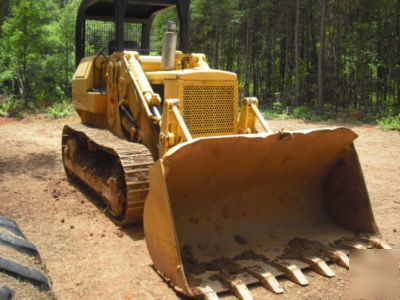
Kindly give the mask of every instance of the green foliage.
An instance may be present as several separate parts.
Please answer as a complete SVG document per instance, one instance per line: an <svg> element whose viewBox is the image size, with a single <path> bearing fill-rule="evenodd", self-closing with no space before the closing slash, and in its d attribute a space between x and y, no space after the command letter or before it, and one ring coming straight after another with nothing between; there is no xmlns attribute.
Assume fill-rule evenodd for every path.
<svg viewBox="0 0 400 300"><path fill-rule="evenodd" d="M316 121L321 121L322 119L322 117L316 113L316 109L311 107L304 106L300 106L293 109L292 115L296 118L307 120Z"/></svg>
<svg viewBox="0 0 400 300"><path fill-rule="evenodd" d="M197 0L192 2L192 11L190 49L196 52L205 52L212 67L235 72L239 75L242 96L253 95L261 99L280 92L285 105L292 104L296 96L295 85L297 80L296 75L295 46L296 6L290 0L274 1L262 1L258 0L238 1ZM398 70L400 66L400 52L398 51L400 42L400 30L398 26L400 15L400 2L396 0L336 1L329 1L327 15L324 95L325 103L333 105L335 109L352 108L359 110L378 110L385 106L400 105L400 74ZM320 46L319 35L321 20L321 1L300 1L299 35L300 53L298 69L300 74L299 83L299 103L304 106L315 106L319 90L318 75L318 50Z"/></svg>
<svg viewBox="0 0 400 300"><path fill-rule="evenodd" d="M60 100L70 99L71 82L72 76L75 70L75 57L74 53L75 49L75 22L77 10L81 1L82 0L71 0L69 1L64 1L65 5L56 10L57 19L54 19L48 26L48 31L51 33L48 37L47 42L49 49L53 49L52 53L47 54L45 59L46 73L52 75L52 80L49 81L56 84L48 86L45 93L42 98L46 98L46 100L54 98L59 101ZM44 78L46 81L48 78Z"/></svg>
<svg viewBox="0 0 400 300"><path fill-rule="evenodd" d="M20 118L24 116L24 108L25 106L23 102L12 97L2 102L0 102L0 116L7 117L15 117Z"/></svg>
<svg viewBox="0 0 400 300"><path fill-rule="evenodd" d="M283 112L284 106L282 102L274 102L272 107L274 111L281 113Z"/></svg>
<svg viewBox="0 0 400 300"><path fill-rule="evenodd" d="M1 26L2 38L0 42L0 92L11 95L15 95L23 100L26 106L32 101L60 101L70 97L70 82L74 69L74 27L76 12L80 0L65 1L61 6L59 1L37 0L15 0L11 2L10 15Z"/></svg>
<svg viewBox="0 0 400 300"><path fill-rule="evenodd" d="M218 69L237 72L241 96L257 96L263 104L266 98L279 94L279 101L269 106L259 106L268 118L279 118L296 117L308 120L326 120L337 114L345 121L351 111L369 111L356 122L375 120L370 114L390 116L379 121L386 128L392 127L398 116L389 110L400 106L400 30L398 23L400 16L400 0L329 1L326 19L325 73L324 88L325 107L324 114L315 113L315 107L320 86L318 80L318 52L320 45L321 1L300 1L299 26L296 31L296 6L292 0L269 1L255 0L242 1L236 0L191 0L191 18L189 32L189 51L199 53L205 53L211 66ZM54 103L64 103L71 98L71 80L74 70L74 40L76 11L82 0L0 0L0 93L16 100L1 104L1 113L6 115L10 111L22 111L13 106L42 107L42 102L51 107L50 112L56 116L64 113L63 105L53 107ZM159 56L166 22L173 19L179 25L176 8L161 12L154 20L151 35L151 53ZM95 43L107 44L114 37L112 21L105 27L109 34L95 34L86 40L87 49L96 49ZM296 61L295 48L296 32L300 48L298 61ZM93 33L96 28L90 20L86 25L86 30ZM287 107L292 105L298 99L301 106L290 112ZM301 78L296 78L297 70ZM296 84L299 83L298 96Z"/></svg>
<svg viewBox="0 0 400 300"><path fill-rule="evenodd" d="M42 53L43 49L46 45L46 36L49 34L44 24L47 18L51 18L52 6L51 2L44 0L14 0L11 5L11 10L12 18L8 18L2 26L2 32L4 37L1 41L2 65L8 72L12 72L12 76L6 76L9 78L16 78L20 93L23 100L27 103L29 99L32 99L34 91L38 88L36 80L30 80L40 75L42 64Z"/></svg>
<svg viewBox="0 0 400 300"><path fill-rule="evenodd" d="M400 114L397 114L399 115L385 117L378 120L378 123L381 128L387 130L399 130L400 132Z"/></svg>
<svg viewBox="0 0 400 300"><path fill-rule="evenodd" d="M160 55L161 53L163 36L166 29L166 25L168 21L175 21L177 25L179 31L179 23L176 9L171 9L164 11L159 14L155 17L152 29L151 38L151 44L152 54L155 55ZM178 46L179 44L179 39L178 41Z"/></svg>
<svg viewBox="0 0 400 300"><path fill-rule="evenodd" d="M288 113L287 114L287 110L284 106L282 102L274 102L272 105L272 107L261 107L259 108L265 118L269 120L274 119L287 119L290 117Z"/></svg>
<svg viewBox="0 0 400 300"><path fill-rule="evenodd" d="M75 111L71 103L70 102L62 101L64 102L56 103L46 109L46 113L57 119L58 118L63 118L71 115L74 114Z"/></svg>

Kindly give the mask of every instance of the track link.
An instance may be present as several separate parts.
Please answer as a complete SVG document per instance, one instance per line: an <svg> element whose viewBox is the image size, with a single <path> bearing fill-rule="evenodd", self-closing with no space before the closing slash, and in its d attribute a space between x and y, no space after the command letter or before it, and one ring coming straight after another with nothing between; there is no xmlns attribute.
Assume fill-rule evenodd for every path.
<svg viewBox="0 0 400 300"><path fill-rule="evenodd" d="M129 142L118 137L107 130L95 128L82 124L71 124L64 127L62 138L62 154L64 167L68 177L73 183L89 189L106 207L106 212L113 221L120 225L142 222L144 204L149 188L149 170L153 163L153 159L149 150L142 144Z"/></svg>

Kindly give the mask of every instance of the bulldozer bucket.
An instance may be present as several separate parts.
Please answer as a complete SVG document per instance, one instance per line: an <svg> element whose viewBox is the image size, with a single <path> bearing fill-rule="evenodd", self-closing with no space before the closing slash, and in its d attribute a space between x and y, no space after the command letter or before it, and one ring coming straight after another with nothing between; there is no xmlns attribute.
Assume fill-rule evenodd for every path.
<svg viewBox="0 0 400 300"><path fill-rule="evenodd" d="M330 260L348 268L347 249L369 247L371 241L378 232L359 161L353 143L357 135L347 128L317 130L202 138L183 143L171 149L155 163L150 172L150 191L146 200L144 215L144 228L148 248L156 270L178 291L189 296L205 295L207 299L217 299L217 293L229 290L242 299L252 299L246 286L257 282L276 293L284 292L275 277L283 275L303 286L308 282L301 269L310 268L323 275L330 277L335 275L326 262ZM362 242L361 236L368 238Z"/></svg>

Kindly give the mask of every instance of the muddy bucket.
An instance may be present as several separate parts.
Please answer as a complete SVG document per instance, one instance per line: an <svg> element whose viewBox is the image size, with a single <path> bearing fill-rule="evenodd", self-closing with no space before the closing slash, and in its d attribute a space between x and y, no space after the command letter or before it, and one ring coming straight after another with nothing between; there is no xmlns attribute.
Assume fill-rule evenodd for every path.
<svg viewBox="0 0 400 300"><path fill-rule="evenodd" d="M246 285L260 282L266 287L278 293L283 291L274 277L284 274L301 285L306 285L307 281L300 269L310 267L325 276L334 276L332 271L325 262L334 259L348 267L348 258L340 245L348 244L360 233L375 235L377 231L365 183L353 142L357 135L349 129L339 128L281 133L202 138L175 146L152 167L150 174L150 191L145 205L144 226L147 245L157 271L179 291L189 296L200 294L212 295L229 289L241 298L250 298Z"/></svg>

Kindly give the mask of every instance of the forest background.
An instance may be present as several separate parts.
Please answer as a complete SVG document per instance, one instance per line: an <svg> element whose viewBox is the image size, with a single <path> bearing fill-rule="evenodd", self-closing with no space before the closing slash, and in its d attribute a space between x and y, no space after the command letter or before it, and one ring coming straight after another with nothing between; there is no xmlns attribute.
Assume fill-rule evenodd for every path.
<svg viewBox="0 0 400 300"><path fill-rule="evenodd" d="M265 115L270 118L298 117L311 120L342 119L359 122L378 122L384 129L400 129L400 0L191 0L190 51L205 53L212 68L236 72L240 79L240 95L258 96ZM62 117L73 112L70 102L71 96L71 80L75 67L74 49L76 12L81 0L0 0L0 115L19 116L27 112L45 111L56 117ZM156 17L152 33L152 48L159 49L167 20L176 20L176 11L168 10Z"/></svg>

